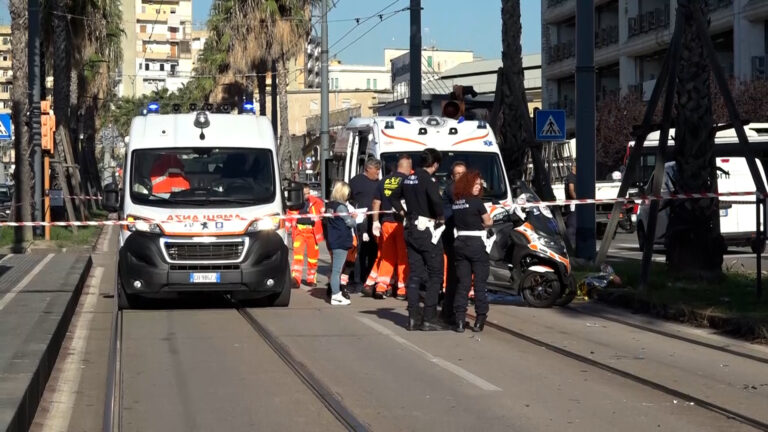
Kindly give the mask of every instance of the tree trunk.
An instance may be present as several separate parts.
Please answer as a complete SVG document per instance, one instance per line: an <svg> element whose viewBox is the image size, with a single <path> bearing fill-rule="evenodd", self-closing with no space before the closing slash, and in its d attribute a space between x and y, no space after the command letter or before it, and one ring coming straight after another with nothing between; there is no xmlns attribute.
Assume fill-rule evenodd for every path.
<svg viewBox="0 0 768 432"><path fill-rule="evenodd" d="M279 103L279 126L280 130L279 137L279 150L281 165L285 174L290 174L292 166L292 161L288 160L285 156L290 149L291 140L290 135L288 119L288 98L287 94L288 80L288 71L285 57L283 55L278 62L278 81Z"/></svg>
<svg viewBox="0 0 768 432"><path fill-rule="evenodd" d="M267 79L266 74L268 70L266 61L263 60L258 63L256 81L257 79L257 87L259 99L259 116L267 116Z"/></svg>
<svg viewBox="0 0 768 432"><path fill-rule="evenodd" d="M682 43L681 60L677 76L677 119L675 127L675 151L674 158L677 170L678 193L697 193L716 192L717 187L715 163L713 155L714 143L712 100L710 85L710 68L702 42L696 32L691 13L694 7L701 8L702 14L706 17L706 7L703 1L693 0L679 0L677 13L682 13L685 25ZM674 201L671 205L666 237L667 261L672 270L696 276L715 277L722 273L724 242L719 230L719 218L718 201L713 199Z"/></svg>
<svg viewBox="0 0 768 432"><path fill-rule="evenodd" d="M27 2L23 0L9 0L9 6L11 21L11 31L14 36L11 40L12 48L12 68L13 72L12 99L13 126L15 133L14 147L15 155L15 195L14 200L16 221L32 221L33 181L31 166L30 162L31 158L29 144L28 115L29 108L28 93L28 17ZM15 229L16 244L31 241L33 237L32 226Z"/></svg>
<svg viewBox="0 0 768 432"><path fill-rule="evenodd" d="M525 93L521 41L522 30L519 0L502 0L502 58L503 64L501 94L502 98L501 151L511 181L515 181L523 178L526 152L533 140L531 122Z"/></svg>

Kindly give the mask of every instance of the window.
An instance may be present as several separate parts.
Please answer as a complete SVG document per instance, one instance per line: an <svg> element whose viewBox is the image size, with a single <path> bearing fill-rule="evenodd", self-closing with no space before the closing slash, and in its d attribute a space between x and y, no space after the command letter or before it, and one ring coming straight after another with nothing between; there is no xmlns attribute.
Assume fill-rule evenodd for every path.
<svg viewBox="0 0 768 432"><path fill-rule="evenodd" d="M142 6L141 9L141 13L146 13L146 6Z"/></svg>
<svg viewBox="0 0 768 432"><path fill-rule="evenodd" d="M2 57L2 61L8 61L9 58L8 55L3 55Z"/></svg>
<svg viewBox="0 0 768 432"><path fill-rule="evenodd" d="M433 58L432 56L428 56L427 59L427 64L429 68L432 68L433 66Z"/></svg>
<svg viewBox="0 0 768 432"><path fill-rule="evenodd" d="M141 25L140 26L140 33L146 33L147 27L147 26L143 24Z"/></svg>
<svg viewBox="0 0 768 432"><path fill-rule="evenodd" d="M165 69L165 64L163 63L162 62L159 66L159 70L162 71L166 70Z"/></svg>
<svg viewBox="0 0 768 432"><path fill-rule="evenodd" d="M3 70L2 75L3 77L7 77L8 75L8 70Z"/></svg>
<svg viewBox="0 0 768 432"><path fill-rule="evenodd" d="M377 79L373 79L373 89L377 89L378 88L377 85Z"/></svg>
<svg viewBox="0 0 768 432"><path fill-rule="evenodd" d="M370 79L366 79L366 89L370 89L371 87L371 81Z"/></svg>
<svg viewBox="0 0 768 432"><path fill-rule="evenodd" d="M335 87L333 88L338 89L340 88L339 83L339 78L334 78L334 83Z"/></svg>
<svg viewBox="0 0 768 432"><path fill-rule="evenodd" d="M3 94L4 93L9 93L11 89L11 86L8 84L4 84L2 87Z"/></svg>
<svg viewBox="0 0 768 432"><path fill-rule="evenodd" d="M175 7L171 7L170 12L172 14L176 14L176 9Z"/></svg>
<svg viewBox="0 0 768 432"><path fill-rule="evenodd" d="M9 43L10 42L8 37L3 37L2 42L3 45L8 45Z"/></svg>
<svg viewBox="0 0 768 432"><path fill-rule="evenodd" d="M145 71L149 71L150 69L150 65L149 63L145 63L144 65L144 69Z"/></svg>

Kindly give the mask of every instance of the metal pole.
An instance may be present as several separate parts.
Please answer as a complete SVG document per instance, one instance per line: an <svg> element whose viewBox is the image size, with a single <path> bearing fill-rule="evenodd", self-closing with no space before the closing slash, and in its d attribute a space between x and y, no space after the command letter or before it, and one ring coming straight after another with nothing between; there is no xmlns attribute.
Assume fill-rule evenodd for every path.
<svg viewBox="0 0 768 432"><path fill-rule="evenodd" d="M410 0L410 53L409 64L410 68L409 89L409 115L414 116L421 116L422 82L421 72L422 62L421 15L421 0Z"/></svg>
<svg viewBox="0 0 768 432"><path fill-rule="evenodd" d="M576 192L579 199L595 199L595 170L596 150L595 143L596 135L595 131L596 109L595 75L594 56L594 0L577 0L576 19L576 110L577 173ZM577 206L576 257L589 260L594 259L596 253L595 204Z"/></svg>
<svg viewBox="0 0 768 432"><path fill-rule="evenodd" d="M271 66L270 72L271 78L271 118L272 126L276 136L277 136L279 130L278 125L278 93L277 82L278 82L276 61L272 61Z"/></svg>
<svg viewBox="0 0 768 432"><path fill-rule="evenodd" d="M328 179L330 175L326 170L326 160L330 155L329 130L329 87L328 56L329 52L328 45L328 23L327 19L328 9L328 0L322 0L321 13L321 121L320 132L321 154L321 167L318 169L322 170L324 179ZM326 181L321 181L322 193L322 197L326 199L330 198L330 192Z"/></svg>
<svg viewBox="0 0 768 432"><path fill-rule="evenodd" d="M756 197L756 229L755 233L756 255L756 292L758 300L762 298L762 248L765 242L762 232L761 227L762 218L761 209L762 196L759 192Z"/></svg>

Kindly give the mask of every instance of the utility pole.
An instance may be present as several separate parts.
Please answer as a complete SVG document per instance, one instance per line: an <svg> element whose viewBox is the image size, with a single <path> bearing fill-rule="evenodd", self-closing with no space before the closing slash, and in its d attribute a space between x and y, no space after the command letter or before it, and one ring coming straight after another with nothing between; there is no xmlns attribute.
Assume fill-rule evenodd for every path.
<svg viewBox="0 0 768 432"><path fill-rule="evenodd" d="M322 0L321 7L321 125L320 129L321 151L321 165L317 170L323 173L323 178L327 179L330 173L326 172L326 160L330 155L329 132L329 101L328 56L329 52L328 45L328 22L327 18L328 10L328 0ZM327 181L321 181L322 195L323 199L329 199L331 193L327 189Z"/></svg>
<svg viewBox="0 0 768 432"><path fill-rule="evenodd" d="M422 83L421 72L422 60L421 62L422 52L421 23L421 0L410 0L410 54L409 61L410 65L409 94L409 115L414 116L421 116Z"/></svg>
<svg viewBox="0 0 768 432"><path fill-rule="evenodd" d="M277 137L279 129L278 124L278 85L277 68L276 61L273 60L271 64L270 74L271 78L271 118L273 130Z"/></svg>
<svg viewBox="0 0 768 432"><path fill-rule="evenodd" d="M34 175L34 221L38 222L42 221L42 160L41 137L41 79L40 34L41 30L40 15L40 0L29 0L28 5L29 22L28 35L28 64L29 72L28 79L30 114L29 120L31 125L30 138L31 142L32 160ZM35 230L37 235L41 235L41 228L36 226Z"/></svg>
<svg viewBox="0 0 768 432"><path fill-rule="evenodd" d="M577 0L576 7L576 75L575 79L576 89L576 138L577 146L576 151L577 167L576 196L581 199L595 199L596 134L595 130L596 108L594 50L594 0ZM590 260L594 259L596 251L595 204L576 205L577 217L576 248L576 257L583 259Z"/></svg>

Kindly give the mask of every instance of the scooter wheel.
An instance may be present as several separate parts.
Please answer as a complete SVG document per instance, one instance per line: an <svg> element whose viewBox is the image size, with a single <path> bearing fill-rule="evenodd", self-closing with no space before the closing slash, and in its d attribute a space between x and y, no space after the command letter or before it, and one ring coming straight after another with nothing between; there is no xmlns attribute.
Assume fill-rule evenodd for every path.
<svg viewBox="0 0 768 432"><path fill-rule="evenodd" d="M521 294L526 303L532 307L539 308L547 308L552 307L561 296L562 290L561 285L557 277L554 273L545 272L543 273L527 270L524 274L521 283Z"/></svg>
<svg viewBox="0 0 768 432"><path fill-rule="evenodd" d="M565 306L571 303L575 298L577 294L577 288L575 279L572 274L568 279L569 285L561 296L554 304L560 307Z"/></svg>

